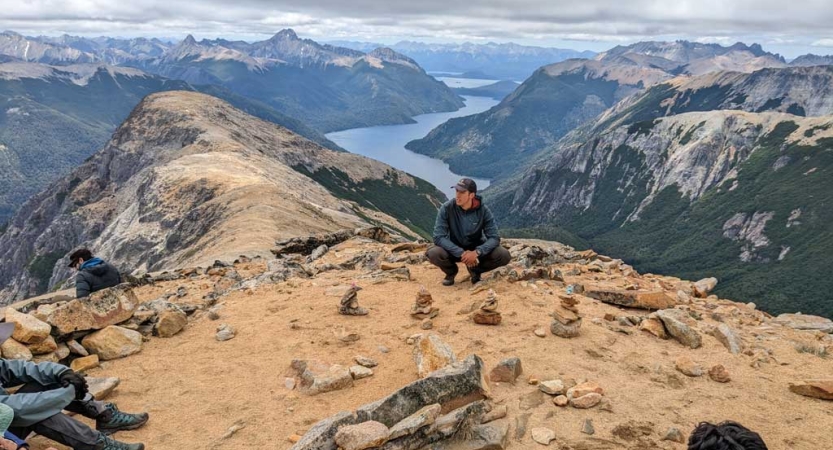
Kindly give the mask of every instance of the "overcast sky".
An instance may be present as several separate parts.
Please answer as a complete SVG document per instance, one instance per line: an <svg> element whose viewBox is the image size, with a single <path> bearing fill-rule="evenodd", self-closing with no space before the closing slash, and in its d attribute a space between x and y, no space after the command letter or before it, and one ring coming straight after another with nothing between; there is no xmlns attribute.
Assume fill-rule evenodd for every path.
<svg viewBox="0 0 833 450"><path fill-rule="evenodd" d="M181 38L190 33L198 39L222 37L230 39L261 40L284 28L292 27L300 36L320 40L359 40L390 44L400 40L416 40L428 42L505 42L601 51L614 45L646 40L666 40L683 39L729 44L739 41L762 44L766 50L780 53L789 58L805 53L833 54L833 0L579 0L407 0L235 0L233 6L226 0L0 0L0 29L35 35L134 36Z"/></svg>

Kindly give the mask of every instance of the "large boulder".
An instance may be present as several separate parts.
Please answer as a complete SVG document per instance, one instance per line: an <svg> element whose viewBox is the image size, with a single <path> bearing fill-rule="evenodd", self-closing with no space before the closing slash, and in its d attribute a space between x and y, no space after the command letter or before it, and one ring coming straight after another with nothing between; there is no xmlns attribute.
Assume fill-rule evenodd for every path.
<svg viewBox="0 0 833 450"><path fill-rule="evenodd" d="M139 301L129 285L123 284L96 292L87 297L80 299L76 299L59 306L47 314L46 321L55 328L59 334L63 335L72 333L76 331L99 330L125 321L131 318Z"/></svg>
<svg viewBox="0 0 833 450"><path fill-rule="evenodd" d="M638 308L652 310L657 310L671 308L676 305L676 300L663 291L639 291L608 289L589 289L583 295L596 299L605 303L634 308Z"/></svg>
<svg viewBox="0 0 833 450"><path fill-rule="evenodd" d="M5 312L5 321L9 323L15 323L15 328L12 337L19 342L25 344L36 344L42 342L50 336L51 329L50 325L31 315L19 312L12 308L7 308Z"/></svg>
<svg viewBox="0 0 833 450"><path fill-rule="evenodd" d="M9 338L0 345L0 351L1 349L3 358L8 359L31 361L33 358L32 352L24 345L11 338Z"/></svg>
<svg viewBox="0 0 833 450"><path fill-rule="evenodd" d="M313 426L290 450L336 450L337 446L334 440L338 427L370 421L379 422L390 428L429 405L439 404L442 412L450 412L444 416L438 417L430 429L443 436L430 438L420 434L409 435L387 443L382 448L395 448L403 440L415 444L407 448L420 448L439 439L453 435L456 431L458 426L468 418L483 413L482 399L488 397L489 393L483 370L483 361L478 357L473 355L460 362L431 373L426 377L409 384L390 395L375 402L362 406L354 412L343 412L324 420Z"/></svg>
<svg viewBox="0 0 833 450"><path fill-rule="evenodd" d="M699 333L688 324L692 320L686 312L678 309L668 309L655 312L656 316L662 321L668 333L682 344L693 349L699 348L702 344L702 339Z"/></svg>
<svg viewBox="0 0 833 450"><path fill-rule="evenodd" d="M417 368L418 373L421 378L427 377L430 373L454 363L457 361L456 357L451 347L435 334L431 333L426 336L422 335L417 338L414 346L413 355Z"/></svg>
<svg viewBox="0 0 833 450"><path fill-rule="evenodd" d="M82 344L91 354L95 354L99 356L100 360L110 360L125 357L139 352L142 348L142 336L139 332L116 326L109 326L101 330L87 336L82 340Z"/></svg>

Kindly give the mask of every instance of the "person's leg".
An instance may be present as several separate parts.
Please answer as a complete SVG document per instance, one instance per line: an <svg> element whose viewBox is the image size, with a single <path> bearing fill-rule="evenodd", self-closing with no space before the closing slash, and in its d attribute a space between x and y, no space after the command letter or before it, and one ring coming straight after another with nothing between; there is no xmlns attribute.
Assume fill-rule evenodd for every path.
<svg viewBox="0 0 833 450"><path fill-rule="evenodd" d="M511 256L508 251L508 250L501 246L496 247L490 254L483 255L479 258L480 262L476 269L480 273L484 273L506 265L510 262Z"/></svg>
<svg viewBox="0 0 833 450"><path fill-rule="evenodd" d="M92 429L83 423L73 419L61 413L59 413L40 422L32 426L31 430L40 435L69 447L75 450L95 450L100 440L101 433Z"/></svg>
<svg viewBox="0 0 833 450"><path fill-rule="evenodd" d="M426 255L429 261L434 265L438 267L448 276L455 276L458 272L458 268L457 263L459 259L454 257L441 247L437 246L433 246L426 251Z"/></svg>

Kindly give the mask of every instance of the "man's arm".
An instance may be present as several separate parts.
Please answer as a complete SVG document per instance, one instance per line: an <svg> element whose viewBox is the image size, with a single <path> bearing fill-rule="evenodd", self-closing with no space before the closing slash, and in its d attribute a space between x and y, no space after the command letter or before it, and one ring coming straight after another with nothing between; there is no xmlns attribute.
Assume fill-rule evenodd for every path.
<svg viewBox="0 0 833 450"><path fill-rule="evenodd" d="M26 426L48 417L43 414L53 411L50 415L57 413L75 398L75 388L71 386L65 388L61 387L60 376L71 369L60 364L45 362L37 364L19 360L0 360L0 380L3 386L14 386L34 382L40 384L49 390L43 392L31 393L22 393L10 395L0 395L0 403L3 403L15 410L14 426Z"/></svg>
<svg viewBox="0 0 833 450"><path fill-rule="evenodd" d="M448 253L457 258L461 257L463 253L463 249L450 240L450 229L446 205L441 205L435 224L433 236L434 244L445 249Z"/></svg>
<svg viewBox="0 0 833 450"><path fill-rule="evenodd" d="M486 255L492 252L500 243L500 237L498 233L498 228L495 220L490 210L485 206L483 206L484 210L484 228L483 232L486 238L484 243L477 247L477 249L481 255Z"/></svg>
<svg viewBox="0 0 833 450"><path fill-rule="evenodd" d="M76 276L75 287L76 285L76 298L81 298L89 296L91 292L91 287L88 280L86 278L80 271Z"/></svg>

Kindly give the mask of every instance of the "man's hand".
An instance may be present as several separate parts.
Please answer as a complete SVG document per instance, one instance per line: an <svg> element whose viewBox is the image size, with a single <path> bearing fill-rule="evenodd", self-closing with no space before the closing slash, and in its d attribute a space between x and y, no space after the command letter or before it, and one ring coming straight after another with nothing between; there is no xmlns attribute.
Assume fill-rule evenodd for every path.
<svg viewBox="0 0 833 450"><path fill-rule="evenodd" d="M461 257L461 261L468 267L473 267L477 265L477 261L478 257L476 251L464 251Z"/></svg>
<svg viewBox="0 0 833 450"><path fill-rule="evenodd" d="M75 390L75 399L80 400L84 398L88 392L88 385L86 379L79 374L71 370L69 370L59 375L60 382L63 387L74 386Z"/></svg>
<svg viewBox="0 0 833 450"><path fill-rule="evenodd" d="M0 437L0 450L16 450L18 449L18 445L13 441Z"/></svg>

